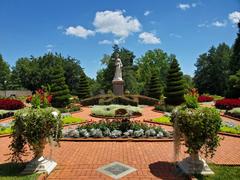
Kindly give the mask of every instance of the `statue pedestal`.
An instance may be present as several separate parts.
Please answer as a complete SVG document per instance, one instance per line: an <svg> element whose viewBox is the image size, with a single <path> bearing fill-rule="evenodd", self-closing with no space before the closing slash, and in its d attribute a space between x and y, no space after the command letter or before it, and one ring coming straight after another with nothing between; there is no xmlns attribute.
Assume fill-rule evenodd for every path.
<svg viewBox="0 0 240 180"><path fill-rule="evenodd" d="M112 81L113 87L113 91L114 95L119 96L125 95L124 94L124 81L122 80L114 80Z"/></svg>

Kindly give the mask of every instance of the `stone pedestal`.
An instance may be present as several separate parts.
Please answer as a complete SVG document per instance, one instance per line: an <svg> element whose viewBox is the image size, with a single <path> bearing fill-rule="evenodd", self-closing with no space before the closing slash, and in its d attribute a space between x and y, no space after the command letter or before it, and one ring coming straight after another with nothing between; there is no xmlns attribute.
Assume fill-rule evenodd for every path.
<svg viewBox="0 0 240 180"><path fill-rule="evenodd" d="M57 165L57 163L55 161L47 159L42 156L40 158L36 158L29 162L26 166L22 173L23 174L27 174L35 172L36 173L45 173L49 174L54 170Z"/></svg>
<svg viewBox="0 0 240 180"><path fill-rule="evenodd" d="M215 173L210 169L205 160L203 160L200 156L196 157L198 158L191 156L189 157L188 157L179 162L178 161L178 165L182 171L186 174L196 174L207 175L211 175Z"/></svg>
<svg viewBox="0 0 240 180"><path fill-rule="evenodd" d="M124 94L124 81L122 80L114 80L112 81L113 87L113 91L114 95L119 96L125 95Z"/></svg>

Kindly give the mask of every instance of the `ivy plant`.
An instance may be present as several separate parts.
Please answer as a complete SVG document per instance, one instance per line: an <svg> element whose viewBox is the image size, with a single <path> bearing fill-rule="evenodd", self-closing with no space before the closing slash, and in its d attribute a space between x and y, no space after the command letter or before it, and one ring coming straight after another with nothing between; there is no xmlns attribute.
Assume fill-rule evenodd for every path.
<svg viewBox="0 0 240 180"><path fill-rule="evenodd" d="M219 132L221 125L221 120L219 112L214 108L201 107L193 109L194 108L188 108L184 106L173 111L171 119L175 125L174 127L178 128L181 134L185 135L185 144L187 148L187 153L192 154L197 153L201 150L205 155L206 157L210 155L212 157L214 154L218 145L219 145L220 138L217 133Z"/></svg>
<svg viewBox="0 0 240 180"><path fill-rule="evenodd" d="M39 108L36 109L32 108L27 108L20 110L15 113L15 123L13 127L12 140L10 146L11 152L11 160L15 162L22 162L22 156L26 155L27 151L27 143L33 152L35 157L42 155L42 152L46 143L47 138L51 137L58 142L61 136L62 128L61 116L60 112L56 109L52 108L43 108L45 109Z"/></svg>

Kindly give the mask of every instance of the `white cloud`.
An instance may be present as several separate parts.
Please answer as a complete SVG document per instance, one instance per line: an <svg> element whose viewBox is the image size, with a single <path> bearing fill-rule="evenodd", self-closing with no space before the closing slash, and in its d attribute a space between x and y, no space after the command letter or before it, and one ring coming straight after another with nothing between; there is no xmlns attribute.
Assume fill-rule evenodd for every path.
<svg viewBox="0 0 240 180"><path fill-rule="evenodd" d="M141 27L139 20L130 16L124 16L123 14L124 12L119 10L117 11L105 11L97 12L93 23L96 29L96 32L105 33L111 33L119 37L128 37L130 33L136 32L140 31Z"/></svg>
<svg viewBox="0 0 240 180"><path fill-rule="evenodd" d="M230 13L228 17L230 21L231 19L232 23L237 24L240 20L240 12L239 11L235 11L231 13Z"/></svg>
<svg viewBox="0 0 240 180"><path fill-rule="evenodd" d="M113 43L114 41L114 44L120 45L118 44L124 44L125 43L125 39L126 38L122 37L118 39L114 39Z"/></svg>
<svg viewBox="0 0 240 180"><path fill-rule="evenodd" d="M220 22L222 21L216 21L212 23L212 26L219 27L224 27L228 24L227 23L226 21Z"/></svg>
<svg viewBox="0 0 240 180"><path fill-rule="evenodd" d="M55 47L51 44L48 44L44 47L48 48L52 48Z"/></svg>
<svg viewBox="0 0 240 180"><path fill-rule="evenodd" d="M181 9L182 10L186 10L190 8L191 7L190 4L184 4L180 3L180 5L179 3L177 7Z"/></svg>
<svg viewBox="0 0 240 180"><path fill-rule="evenodd" d="M108 44L112 44L112 41L108 40L104 40L100 41L97 43L105 45Z"/></svg>
<svg viewBox="0 0 240 180"><path fill-rule="evenodd" d="M140 41L141 42L145 44L160 44L160 38L156 37L153 33L146 32L144 32L139 35Z"/></svg>
<svg viewBox="0 0 240 180"><path fill-rule="evenodd" d="M147 10L147 11L144 12L144 16L148 16L151 12Z"/></svg>
<svg viewBox="0 0 240 180"><path fill-rule="evenodd" d="M57 25L57 30L62 30L63 28L62 24L61 26L60 24L58 27Z"/></svg>
<svg viewBox="0 0 240 180"><path fill-rule="evenodd" d="M178 39L182 38L182 36L174 33L170 33L169 36L171 37L178 38Z"/></svg>
<svg viewBox="0 0 240 180"><path fill-rule="evenodd" d="M81 26L79 26L73 27L71 26L67 28L65 32L66 35L71 35L86 39L88 36L94 36L95 34L95 32L91 30L88 30Z"/></svg>
<svg viewBox="0 0 240 180"><path fill-rule="evenodd" d="M192 7L196 7L198 5L196 3L192 3L191 5Z"/></svg>

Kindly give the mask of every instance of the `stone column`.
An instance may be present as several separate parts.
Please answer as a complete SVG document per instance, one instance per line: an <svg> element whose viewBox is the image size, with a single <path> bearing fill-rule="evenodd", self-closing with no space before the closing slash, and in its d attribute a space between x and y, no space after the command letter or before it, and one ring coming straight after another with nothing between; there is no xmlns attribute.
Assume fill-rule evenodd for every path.
<svg viewBox="0 0 240 180"><path fill-rule="evenodd" d="M124 81L122 80L114 80L112 81L113 87L113 91L114 95L119 96L125 95L124 94Z"/></svg>

